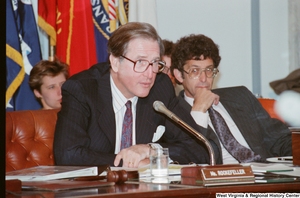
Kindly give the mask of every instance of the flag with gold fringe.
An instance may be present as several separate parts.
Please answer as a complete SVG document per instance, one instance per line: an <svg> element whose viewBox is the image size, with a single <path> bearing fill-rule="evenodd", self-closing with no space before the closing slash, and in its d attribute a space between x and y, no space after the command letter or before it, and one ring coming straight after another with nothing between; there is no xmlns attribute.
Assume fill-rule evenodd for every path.
<svg viewBox="0 0 300 198"><path fill-rule="evenodd" d="M35 64L41 60L40 44L39 44L37 28L32 6L31 0L6 0L6 111L27 110L31 109L32 110L41 108L41 106L34 95L28 84L30 71Z"/></svg>

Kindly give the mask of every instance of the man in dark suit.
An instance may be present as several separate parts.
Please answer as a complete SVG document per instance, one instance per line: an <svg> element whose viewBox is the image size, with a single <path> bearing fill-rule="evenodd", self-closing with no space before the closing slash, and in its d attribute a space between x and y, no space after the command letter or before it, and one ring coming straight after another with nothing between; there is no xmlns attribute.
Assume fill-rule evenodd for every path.
<svg viewBox="0 0 300 198"><path fill-rule="evenodd" d="M112 166L138 167L149 163L149 152L150 146L155 147L162 146L154 143L165 133L173 133L165 127L166 118L153 110L153 102L160 99L167 107L175 96L173 86L168 76L164 74L159 74L163 69L165 65L160 59L164 50L162 42L156 31L150 24L134 22L123 25L114 32L108 41L109 63L96 64L89 69L73 76L62 85L62 107L58 115L54 141L54 152L56 165L95 165L108 164ZM171 158L182 163L189 163L188 156L184 155L184 147L174 138L166 142L163 146L168 147ZM131 104L131 132L127 142L130 146L122 148L123 142L123 120L127 110L125 105L129 100ZM127 124L125 128L129 128Z"/></svg>
<svg viewBox="0 0 300 198"><path fill-rule="evenodd" d="M179 116L191 125L211 142L217 156L217 163L222 163L226 164L257 161L265 161L267 157L287 156L292 155L291 140L291 134L286 124L276 119L272 119L252 93L244 86L237 87L223 88L212 90L213 81L218 72L218 66L221 60L218 47L211 39L203 35L189 35L178 40L171 58L172 62L171 71L175 77L177 82L183 85L184 89L178 97L178 101L174 110ZM216 132L216 125L211 121L215 119L210 117L211 107L215 111L219 112L225 121L227 126L219 131L224 131L228 128L234 137L229 140L235 139L241 147L236 145L234 149L225 146L227 142L220 139L221 135ZM240 154L240 148L244 148L252 154L259 157L242 159L233 154L237 149ZM196 163L207 163L207 160L202 162L203 156L195 154L192 160ZM186 146L192 150L197 150L198 144L191 144ZM245 158L245 152L240 155Z"/></svg>

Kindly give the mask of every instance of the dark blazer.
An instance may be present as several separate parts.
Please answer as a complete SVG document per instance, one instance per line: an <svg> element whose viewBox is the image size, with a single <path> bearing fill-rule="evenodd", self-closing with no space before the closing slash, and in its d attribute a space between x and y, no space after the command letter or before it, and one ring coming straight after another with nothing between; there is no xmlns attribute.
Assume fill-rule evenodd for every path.
<svg viewBox="0 0 300 198"><path fill-rule="evenodd" d="M267 157L284 156L288 156L292 155L291 138L291 133L286 125L277 119L272 119L252 93L244 86L239 87L221 88L212 91L220 96L220 101L236 124L248 144L253 151L261 155L263 162ZM212 129L209 125L207 129L197 125L190 114L191 106L183 99L183 90L178 97L177 105L176 103L173 108L177 111L179 116L186 122L203 135L211 142L217 157L217 163L222 163L220 142ZM194 155L194 163L207 163L207 158L203 159L203 155ZM190 144L187 147L197 152L197 145ZM199 146L203 148L203 145Z"/></svg>
<svg viewBox="0 0 300 198"><path fill-rule="evenodd" d="M62 87L62 93L63 99L61 111L58 113L58 117L54 140L54 153L56 165L94 165L107 164L112 165L115 158L114 150L115 150L116 129L115 116L112 104L112 96L110 82L110 65L107 63L101 63L93 66L89 69L73 76L64 83ZM157 100L161 101L168 107L170 103L175 97L173 86L168 76L164 74L158 74L151 90L147 97L138 99L136 113L136 144L142 144L151 143L154 134L159 125L165 126L166 119L165 116L158 114L153 108L153 102ZM174 140L167 140L165 146L169 148L170 157L183 162L190 161L182 154L185 153L184 148ZM166 129L166 133L171 133Z"/></svg>

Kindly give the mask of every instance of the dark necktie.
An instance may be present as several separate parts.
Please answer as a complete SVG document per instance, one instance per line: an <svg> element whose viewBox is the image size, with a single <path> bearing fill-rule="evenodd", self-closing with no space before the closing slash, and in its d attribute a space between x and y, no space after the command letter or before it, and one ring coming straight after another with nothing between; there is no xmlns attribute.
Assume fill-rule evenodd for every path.
<svg viewBox="0 0 300 198"><path fill-rule="evenodd" d="M223 145L231 155L239 161L239 162L244 163L255 161L260 161L261 157L253 152L253 151L245 147L238 142L234 137L228 127L224 119L220 114L220 113L216 111L211 107L212 108L208 109L209 115L213 126L214 126L215 130L219 137L219 138Z"/></svg>
<svg viewBox="0 0 300 198"><path fill-rule="evenodd" d="M126 108L126 111L124 117L122 131L121 146L121 150L125 148L130 147L132 144L132 113L131 106L131 102L130 100L125 104Z"/></svg>

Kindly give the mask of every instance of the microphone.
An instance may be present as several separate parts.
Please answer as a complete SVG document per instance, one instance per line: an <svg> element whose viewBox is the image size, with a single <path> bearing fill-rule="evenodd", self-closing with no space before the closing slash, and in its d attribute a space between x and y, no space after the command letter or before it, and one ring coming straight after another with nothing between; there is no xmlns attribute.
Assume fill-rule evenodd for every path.
<svg viewBox="0 0 300 198"><path fill-rule="evenodd" d="M203 135L199 133L194 129L182 120L175 115L174 113L167 109L163 102L159 101L155 101L153 104L153 107L156 111L164 114L174 121L180 125L193 135L198 139L203 142L206 146L209 152L210 158L210 165L214 166L215 164L215 157L213 149L210 143Z"/></svg>
<svg viewBox="0 0 300 198"><path fill-rule="evenodd" d="M162 113L166 115L173 120L178 123L180 120L174 113L167 109L165 105L164 106L163 102L159 101L155 101L153 104L153 108L158 112Z"/></svg>

